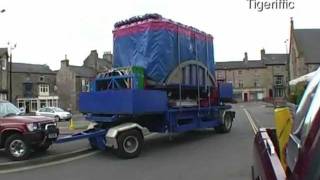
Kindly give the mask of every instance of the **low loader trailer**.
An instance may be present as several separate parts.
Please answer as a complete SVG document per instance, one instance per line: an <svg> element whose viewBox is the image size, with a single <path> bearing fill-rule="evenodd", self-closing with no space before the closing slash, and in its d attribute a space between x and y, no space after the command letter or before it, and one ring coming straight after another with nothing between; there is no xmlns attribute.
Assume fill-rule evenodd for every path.
<svg viewBox="0 0 320 180"><path fill-rule="evenodd" d="M79 106L80 112L85 113L86 119L94 123L89 129L80 133L58 138L57 143L62 143L79 139L87 138L93 148L104 150L108 148L118 156L122 158L133 158L138 156L142 150L145 135L152 133L162 133L171 134L206 128L213 128L219 133L226 133L230 131L235 117L235 113L230 105L224 103L232 100L232 85L227 83L217 83L214 74L214 66L212 36L191 27L174 22L156 14L150 14L144 16L136 17L117 23L113 32L114 36L113 68L99 73L91 83L89 92L84 92L79 95Z"/></svg>

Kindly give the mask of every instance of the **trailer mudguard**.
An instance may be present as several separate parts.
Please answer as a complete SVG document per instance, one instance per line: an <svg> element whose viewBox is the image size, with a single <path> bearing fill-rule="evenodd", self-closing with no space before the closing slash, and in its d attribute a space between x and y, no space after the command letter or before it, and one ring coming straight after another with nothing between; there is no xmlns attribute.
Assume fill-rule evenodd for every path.
<svg viewBox="0 0 320 180"><path fill-rule="evenodd" d="M117 139L116 139L118 134L124 131L126 131L132 129L139 129L137 130L141 131L142 135L145 136L151 133L149 131L147 128L143 127L136 123L125 123L117 126L115 126L109 129L106 135L106 145L107 147L111 147L115 149L119 148L118 147Z"/></svg>

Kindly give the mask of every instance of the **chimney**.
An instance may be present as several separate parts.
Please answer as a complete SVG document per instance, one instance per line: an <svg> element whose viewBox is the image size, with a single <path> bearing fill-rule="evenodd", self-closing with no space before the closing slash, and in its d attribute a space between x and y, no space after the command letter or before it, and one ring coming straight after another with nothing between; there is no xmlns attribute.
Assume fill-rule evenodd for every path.
<svg viewBox="0 0 320 180"><path fill-rule="evenodd" d="M112 53L109 51L105 52L104 51L103 58L104 59L108 61L112 62Z"/></svg>
<svg viewBox="0 0 320 180"><path fill-rule="evenodd" d="M245 51L243 60L245 63L248 62L248 53L246 52Z"/></svg>
<svg viewBox="0 0 320 180"><path fill-rule="evenodd" d="M261 56L261 60L265 59L263 58L265 55L265 49L263 47L263 50L262 48L260 52Z"/></svg>
<svg viewBox="0 0 320 180"><path fill-rule="evenodd" d="M69 60L67 59L67 55L65 55L65 59L63 60L61 60L61 68L64 68L69 66Z"/></svg>
<svg viewBox="0 0 320 180"><path fill-rule="evenodd" d="M98 55L97 50L91 50L90 55L89 56L93 58L98 59Z"/></svg>

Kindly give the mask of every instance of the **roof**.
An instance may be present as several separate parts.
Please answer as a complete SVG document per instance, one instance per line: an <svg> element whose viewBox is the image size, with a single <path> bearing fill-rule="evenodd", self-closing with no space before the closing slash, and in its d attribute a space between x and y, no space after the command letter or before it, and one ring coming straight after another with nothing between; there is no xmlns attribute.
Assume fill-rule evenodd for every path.
<svg viewBox="0 0 320 180"><path fill-rule="evenodd" d="M286 65L288 60L288 54L266 54L262 56L262 60L264 61L265 65Z"/></svg>
<svg viewBox="0 0 320 180"><path fill-rule="evenodd" d="M112 62L108 59L99 58L98 63L102 66L107 68L111 68L112 66Z"/></svg>
<svg viewBox="0 0 320 180"><path fill-rule="evenodd" d="M319 45L320 39L320 29L295 29L293 33L296 40L297 45L299 49L302 53L305 58L305 62L308 63L320 63L320 43Z"/></svg>
<svg viewBox="0 0 320 180"><path fill-rule="evenodd" d="M55 74L55 72L54 72L50 69L48 65L33 64L21 63L12 63L12 72L19 73L34 73L51 74Z"/></svg>
<svg viewBox="0 0 320 180"><path fill-rule="evenodd" d="M216 68L217 70L230 69L242 69L259 68L264 68L266 67L262 60L250 60L246 62L242 61L236 61L220 62L216 62Z"/></svg>
<svg viewBox="0 0 320 180"><path fill-rule="evenodd" d="M2 56L4 54L8 54L7 48L0 48L0 56Z"/></svg>
<svg viewBox="0 0 320 180"><path fill-rule="evenodd" d="M76 73L76 76L85 77L94 77L96 76L96 72L92 69L84 66L69 66L70 70Z"/></svg>

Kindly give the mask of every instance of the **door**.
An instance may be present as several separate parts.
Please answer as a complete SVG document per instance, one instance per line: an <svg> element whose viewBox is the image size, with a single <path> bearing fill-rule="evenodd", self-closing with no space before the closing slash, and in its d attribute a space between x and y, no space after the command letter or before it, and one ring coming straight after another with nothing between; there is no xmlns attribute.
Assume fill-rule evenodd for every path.
<svg viewBox="0 0 320 180"><path fill-rule="evenodd" d="M244 93L244 102L247 102L248 100L248 93Z"/></svg>
<svg viewBox="0 0 320 180"><path fill-rule="evenodd" d="M269 98L273 98L273 90L271 89L269 89Z"/></svg>
<svg viewBox="0 0 320 180"><path fill-rule="evenodd" d="M30 112L31 106L30 108L31 104L30 101L25 101L25 112L26 114L30 113Z"/></svg>

